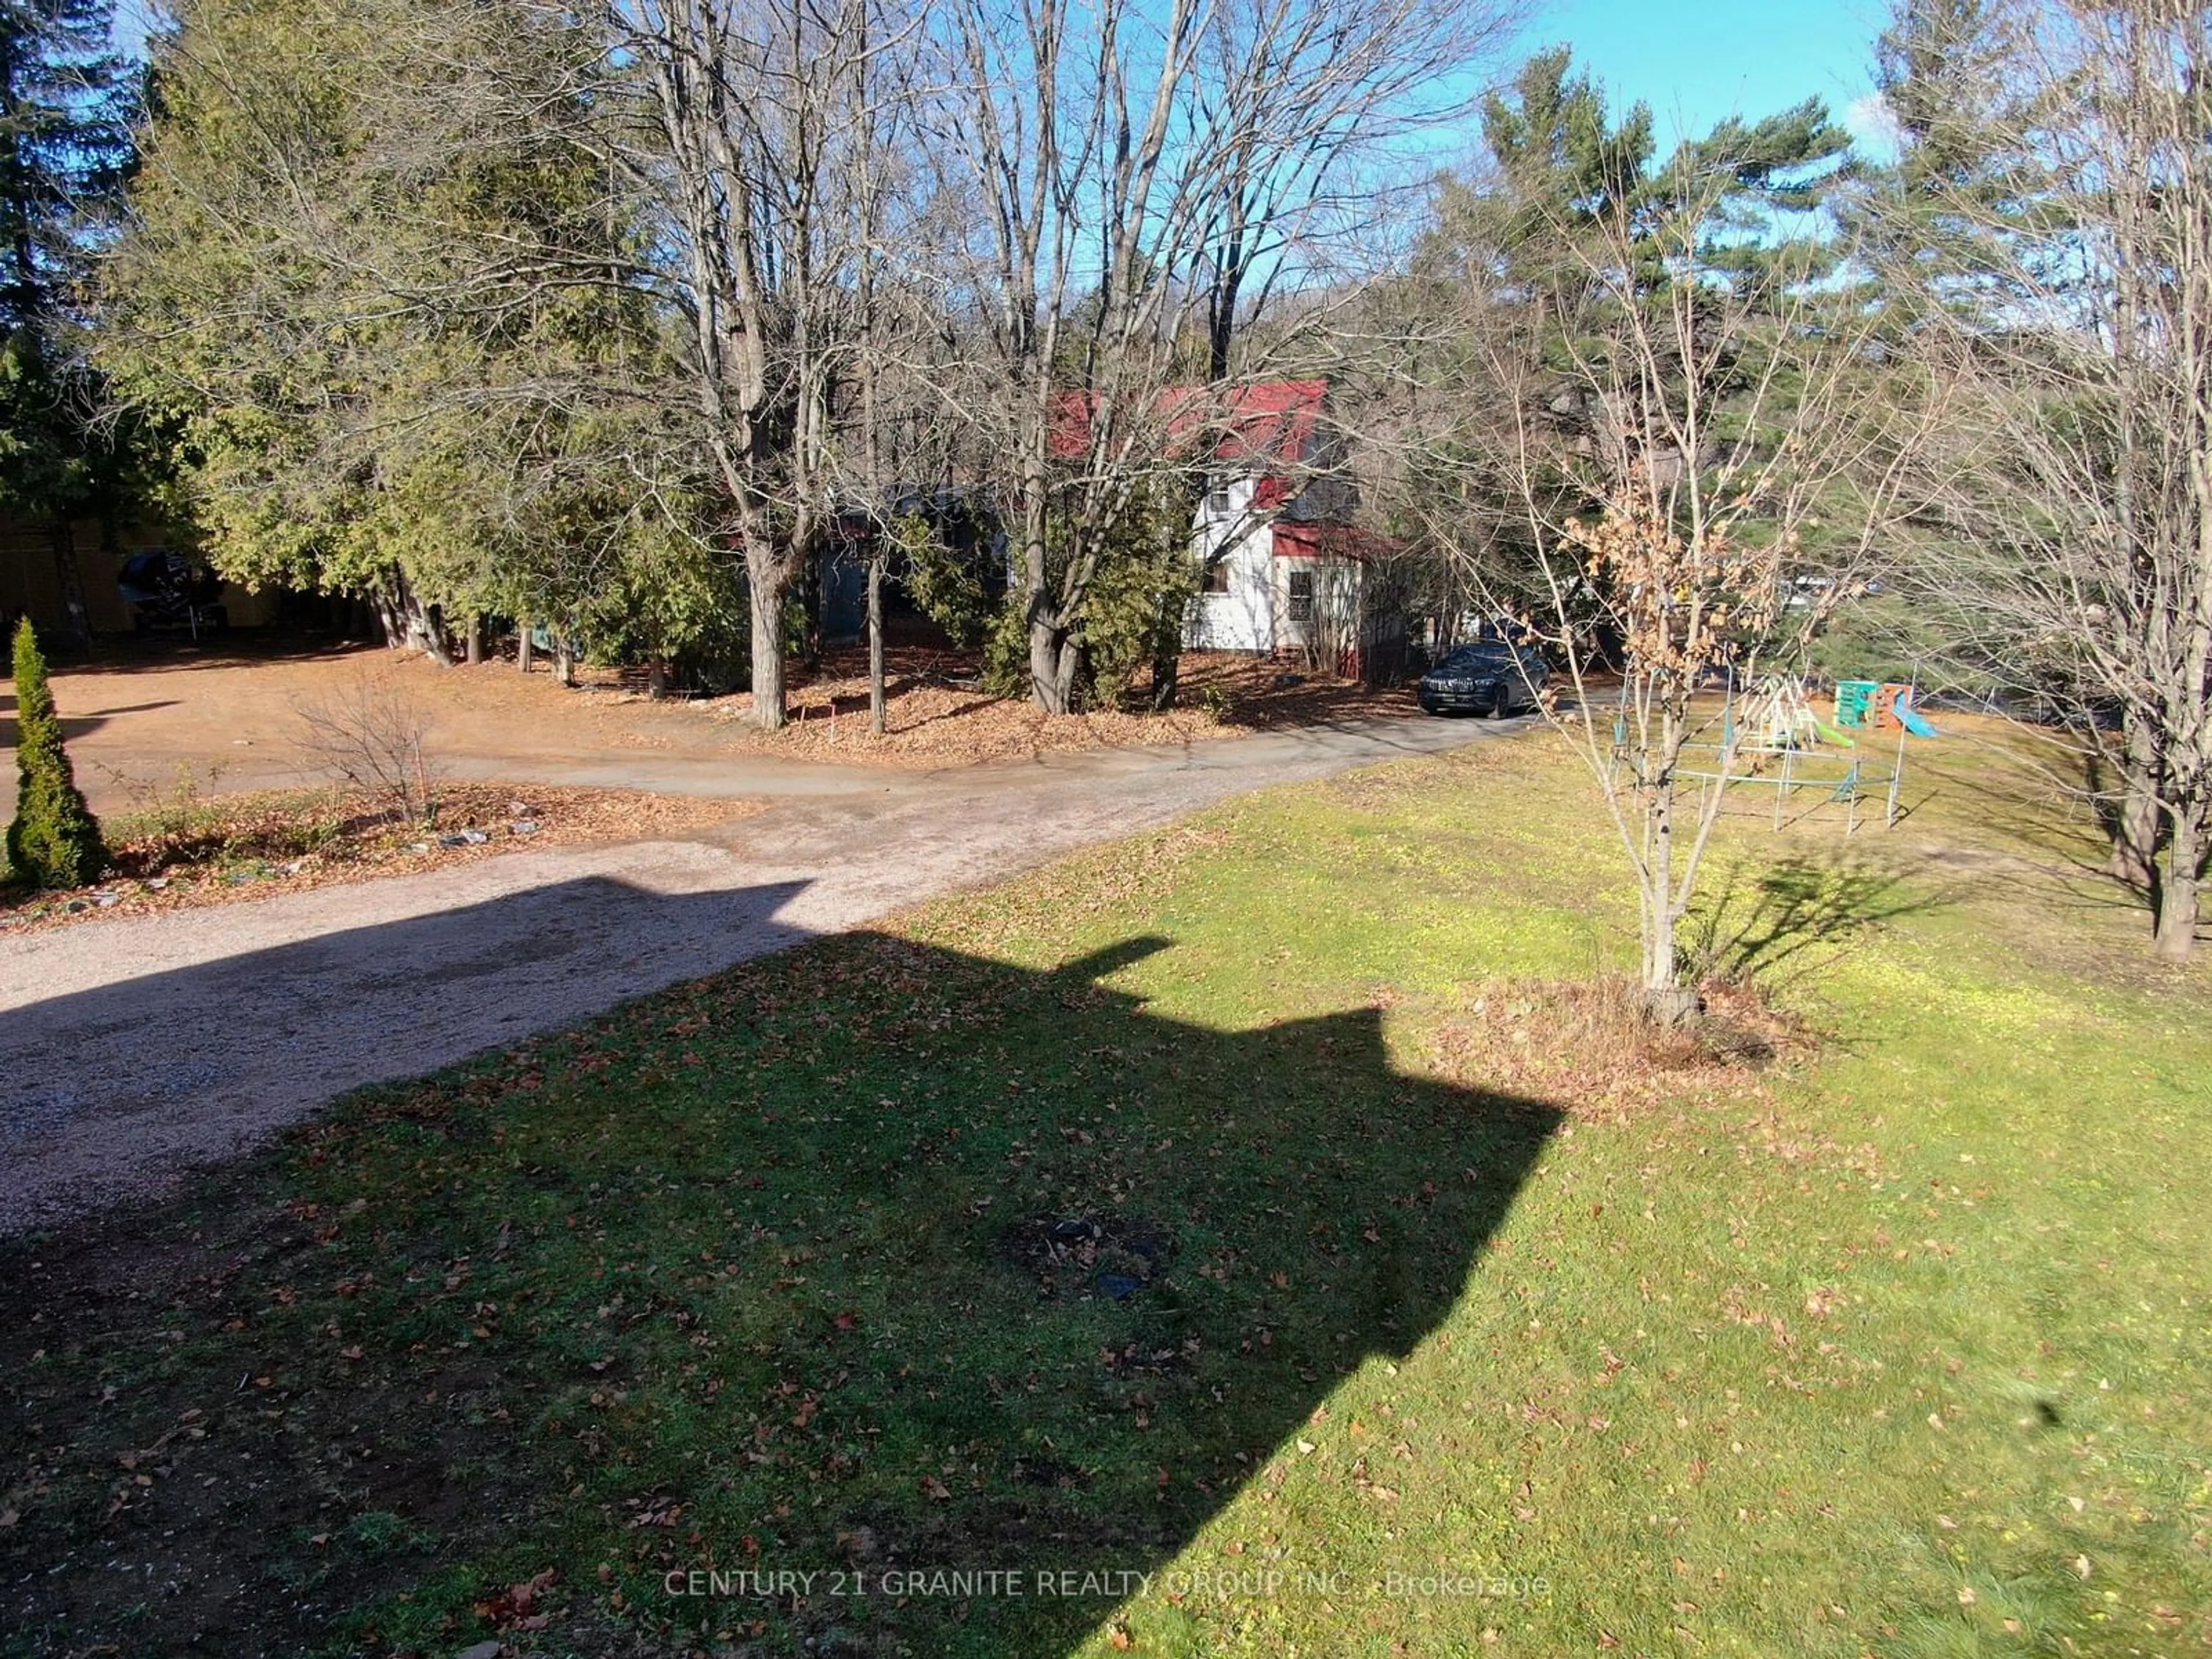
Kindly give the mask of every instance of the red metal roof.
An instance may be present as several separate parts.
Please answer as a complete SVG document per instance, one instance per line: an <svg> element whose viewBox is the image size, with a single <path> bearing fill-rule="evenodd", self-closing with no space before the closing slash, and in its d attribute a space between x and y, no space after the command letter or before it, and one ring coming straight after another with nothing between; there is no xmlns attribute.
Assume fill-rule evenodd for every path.
<svg viewBox="0 0 2212 1659"><path fill-rule="evenodd" d="M1270 463L1295 466L1309 459L1328 388L1327 380L1316 379L1261 382L1218 392L1201 386L1173 386L1158 394L1153 408L1164 426L1164 456L1188 455L1210 438L1213 459L1244 469L1263 468ZM1056 399L1048 441L1054 459L1075 459L1088 452L1099 393L1070 391ZM1265 505L1279 505L1289 491ZM1272 473L1264 483L1285 482Z"/></svg>
<svg viewBox="0 0 2212 1659"><path fill-rule="evenodd" d="M1273 553L1279 557L1335 557L1364 562L1380 558L1401 550L1405 544L1398 540L1349 524L1300 522L1279 520L1273 526Z"/></svg>

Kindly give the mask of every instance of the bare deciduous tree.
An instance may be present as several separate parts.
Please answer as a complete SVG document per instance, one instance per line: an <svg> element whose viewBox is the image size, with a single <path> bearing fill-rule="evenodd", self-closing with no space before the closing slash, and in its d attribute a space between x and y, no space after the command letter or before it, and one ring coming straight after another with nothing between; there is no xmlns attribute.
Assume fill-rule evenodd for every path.
<svg viewBox="0 0 2212 1659"><path fill-rule="evenodd" d="M680 354L697 432L744 553L750 598L754 720L777 727L785 720L783 609L794 580L822 557L836 526L842 399L854 379L854 295L859 270L873 252L853 150L869 143L875 64L909 42L877 0L815 0L793 6L754 0L647 0L647 4L607 6L600 15L619 91L632 98L634 118L613 153L663 240L659 293L682 321Z"/></svg>
<svg viewBox="0 0 2212 1659"><path fill-rule="evenodd" d="M1464 103L1464 81L1504 40L1510 8L1432 0L1170 0L1158 7L1118 0L1084 7L1051 0L1017 10L977 0L947 0L934 32L948 86L937 150L949 270L975 327L966 403L1000 470L1015 537L1035 700L1049 711L1071 708L1082 667L1086 606L1103 555L1127 513L1206 460L1203 434L1233 418L1238 390L1312 351L1312 323L1341 302L1353 255L1378 252L1394 142Z"/></svg>
<svg viewBox="0 0 2212 1659"><path fill-rule="evenodd" d="M434 771L427 754L429 718L391 668L363 668L322 694L296 700L292 708L301 725L297 745L313 767L331 779L362 792L399 822L428 821L437 810Z"/></svg>
<svg viewBox="0 0 2212 1659"><path fill-rule="evenodd" d="M1836 604L1863 585L1869 556L1896 516L1910 440L1871 417L1877 387L1855 315L1820 281L1838 258L1832 245L1774 242L1747 268L1728 210L1741 182L1715 151L1686 144L1668 167L1583 216L1521 214L1516 234L1545 245L1504 283L1502 256L1454 289L1462 301L1450 395L1401 416L1395 435L1406 475L1432 485L1401 503L1413 518L1433 513L1438 544L1466 548L1464 503L1514 510L1522 565L1487 557L1488 532L1474 537L1463 577L1494 613L1518 616L1563 666L1567 696L1551 698L1548 712L1589 770L1636 880L1644 1002L1652 1019L1677 1023L1698 1007L1677 942L1728 788L1743 775L1742 734L1727 721L1714 689L1768 672L1794 672Z"/></svg>
<svg viewBox="0 0 2212 1659"><path fill-rule="evenodd" d="M2119 773L2110 803L2116 872L2150 890L2156 953L2176 963L2191 955L2199 925L2199 888L2212 848L2212 21L2186 0L2021 0L2003 35L2008 97L1983 139L2032 198L2032 215L1940 180L1934 187L1952 226L1956 292L1928 314L1913 336L1949 407L1929 471L1941 488L1942 533L1926 538L1919 578L1993 672L2043 707L2057 703L2094 758Z"/></svg>

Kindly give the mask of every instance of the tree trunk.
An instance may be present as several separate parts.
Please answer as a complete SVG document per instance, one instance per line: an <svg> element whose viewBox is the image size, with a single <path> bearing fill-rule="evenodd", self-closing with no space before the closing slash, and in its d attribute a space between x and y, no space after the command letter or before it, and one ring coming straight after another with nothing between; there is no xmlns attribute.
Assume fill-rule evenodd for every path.
<svg viewBox="0 0 2212 1659"><path fill-rule="evenodd" d="M407 641L407 622L404 599L404 582L395 571L387 572L367 592L366 599L377 617L387 650L401 649Z"/></svg>
<svg viewBox="0 0 2212 1659"><path fill-rule="evenodd" d="M2148 889L2153 878L2160 816L2155 795L2148 789L2130 789L2120 806L2113 827L2113 843L2108 865L2110 874L2137 889Z"/></svg>
<svg viewBox="0 0 2212 1659"><path fill-rule="evenodd" d="M387 644L396 648L410 645L421 648L441 666L453 665L437 605L424 604L398 565L389 566L376 591L380 608L384 608Z"/></svg>
<svg viewBox="0 0 2212 1659"><path fill-rule="evenodd" d="M2147 721L2131 715L2127 721L2122 772L2124 794L2112 823L2112 843L2108 869L2113 877L2144 891L2153 885L2161 819L2159 805L2155 739Z"/></svg>
<svg viewBox="0 0 2212 1659"><path fill-rule="evenodd" d="M477 665L483 661L484 633L483 615L472 611L469 615L465 635L465 661L471 665Z"/></svg>
<svg viewBox="0 0 2212 1659"><path fill-rule="evenodd" d="M441 606L411 601L410 605L417 636L424 650L439 666L447 668L455 665Z"/></svg>
<svg viewBox="0 0 2212 1659"><path fill-rule="evenodd" d="M752 721L763 730L781 730L786 724L786 685L781 615L784 584L775 578L765 560L754 562L748 573L751 633Z"/></svg>
<svg viewBox="0 0 2212 1659"><path fill-rule="evenodd" d="M2157 914L2154 947L2160 959L2177 964L2187 962L2192 954L2199 918L2198 891L2204 859L2202 816L2192 810L2178 812L2173 816L2162 878L2157 887Z"/></svg>
<svg viewBox="0 0 2212 1659"><path fill-rule="evenodd" d="M1063 676L1063 635L1049 618L1049 607L1042 593L1031 595L1028 630L1033 698L1037 707L1048 714L1067 714L1068 678Z"/></svg>
<svg viewBox="0 0 2212 1659"><path fill-rule="evenodd" d="M1046 622L1032 620L1030 635L1032 684L1036 705L1048 714L1062 714L1078 712L1081 704L1084 661L1081 645L1069 633Z"/></svg>
<svg viewBox="0 0 2212 1659"><path fill-rule="evenodd" d="M1171 593L1162 593L1155 621L1156 629L1151 706L1154 712L1167 712L1176 706L1179 690L1179 665L1183 638L1182 615Z"/></svg>
<svg viewBox="0 0 2212 1659"><path fill-rule="evenodd" d="M1655 1025L1671 1026L1684 1023L1697 1012L1699 1000L1695 988L1682 985L1677 943L1677 919L1670 895L1662 890L1644 895L1644 996L1646 1016Z"/></svg>
<svg viewBox="0 0 2212 1659"><path fill-rule="evenodd" d="M824 644L829 594L829 559L823 556L809 559L799 585L803 602L802 609L805 623L801 643L803 668L810 674L818 672Z"/></svg>
<svg viewBox="0 0 2212 1659"><path fill-rule="evenodd" d="M1700 1000L1696 988L1682 984L1677 939L1678 918L1670 894L1664 890L1644 895L1644 1006L1647 1018L1653 1024L1665 1028L1680 1024L1696 1016Z"/></svg>
<svg viewBox="0 0 2212 1659"><path fill-rule="evenodd" d="M94 641L89 615L72 524L65 514L56 517L49 535L58 581L69 622L72 644L88 651Z"/></svg>
<svg viewBox="0 0 2212 1659"><path fill-rule="evenodd" d="M566 634L556 632L553 641L553 676L557 684L572 690L575 684L575 658L573 642Z"/></svg>
<svg viewBox="0 0 2212 1659"><path fill-rule="evenodd" d="M533 653L533 624L531 618L525 617L517 620L517 663L519 671L526 675L532 672Z"/></svg>
<svg viewBox="0 0 2212 1659"><path fill-rule="evenodd" d="M1164 713L1172 711L1176 706L1179 694L1179 653L1155 659L1151 708L1152 712Z"/></svg>
<svg viewBox="0 0 2212 1659"><path fill-rule="evenodd" d="M1698 1011L1696 988L1682 985L1676 935L1678 919L1674 896L1673 789L1671 780L1657 783L1646 811L1650 854L1641 896L1645 1016L1655 1024L1669 1027L1685 1023Z"/></svg>
<svg viewBox="0 0 2212 1659"><path fill-rule="evenodd" d="M881 737L887 730L884 646L881 601L881 586L883 569L882 532L878 527L872 543L867 575L866 624L868 640L871 732Z"/></svg>
<svg viewBox="0 0 2212 1659"><path fill-rule="evenodd" d="M112 493L103 489L99 514L100 550L107 566L118 568L126 556L123 536L124 526L118 512L118 498ZM88 634L88 649L97 648L97 635Z"/></svg>
<svg viewBox="0 0 2212 1659"><path fill-rule="evenodd" d="M1061 678L1060 653L1061 634L1048 588L1048 514L1043 439L1039 433L1025 437L1023 472L1022 571L1033 702L1047 714L1066 713L1066 687Z"/></svg>

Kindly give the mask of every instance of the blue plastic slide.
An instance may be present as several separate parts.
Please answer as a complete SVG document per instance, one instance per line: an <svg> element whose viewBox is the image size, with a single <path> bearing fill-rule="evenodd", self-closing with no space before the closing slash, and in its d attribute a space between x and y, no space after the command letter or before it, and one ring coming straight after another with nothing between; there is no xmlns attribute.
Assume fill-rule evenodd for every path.
<svg viewBox="0 0 2212 1659"><path fill-rule="evenodd" d="M1911 706L1909 696L1900 696L1893 706L1896 714L1907 732L1915 737L1931 738L1939 735L1937 729L1918 714Z"/></svg>

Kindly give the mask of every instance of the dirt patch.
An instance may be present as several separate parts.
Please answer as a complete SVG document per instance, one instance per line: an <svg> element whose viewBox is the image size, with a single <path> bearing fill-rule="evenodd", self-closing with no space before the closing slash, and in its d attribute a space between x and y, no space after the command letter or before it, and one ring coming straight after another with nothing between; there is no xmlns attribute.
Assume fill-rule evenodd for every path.
<svg viewBox="0 0 2212 1659"><path fill-rule="evenodd" d="M112 868L104 882L61 893L0 889L0 928L25 931L247 901L291 892L422 872L517 850L642 839L669 839L757 812L761 804L627 791L571 787L453 785L441 789L438 816L432 824L396 823L373 803L340 791L268 792L175 803L109 825Z"/></svg>
<svg viewBox="0 0 2212 1659"><path fill-rule="evenodd" d="M1110 710L1064 716L1048 715L1024 700L992 696L975 684L978 665L973 657L910 650L895 653L887 666L886 732L879 737L869 730L869 695L864 653L843 651L826 655L818 672L801 679L788 696L789 727L774 734L752 729L750 693L701 703L699 709L723 726L729 748L746 752L882 765L935 767L1090 749L1201 741L1273 730L1416 712L1410 690L1377 690L1270 660L1236 653L1193 653L1182 658L1177 708L1159 714Z"/></svg>
<svg viewBox="0 0 2212 1659"><path fill-rule="evenodd" d="M1034 1276L1046 1300L1090 1295L1122 1302L1149 1289L1173 1260L1179 1247L1171 1233L1147 1218L1109 1212L1080 1217L1036 1216L1015 1223L1000 1234L999 1249L1002 1259Z"/></svg>
<svg viewBox="0 0 2212 1659"><path fill-rule="evenodd" d="M1375 690L1291 664L1229 653L1191 653L1183 659L1179 708L1162 714L1113 712L1048 717L1021 700L991 696L976 687L976 656L905 646L889 653L888 732L869 732L865 652L836 650L811 670L794 665L787 727L775 733L752 728L750 696L653 701L639 674L580 669L577 688L561 688L542 667L525 676L510 660L447 668L373 647L299 651L267 641L196 651L165 647L56 668L53 686L81 786L103 816L130 810L170 782L181 760L196 769L204 793L239 792L312 783L298 708L371 672L392 669L428 721L428 755L526 777L536 764L636 766L663 757L680 761L756 758L921 769L1103 748L1188 743L1415 713L1409 690ZM0 750L13 743L13 717L0 694Z"/></svg>

